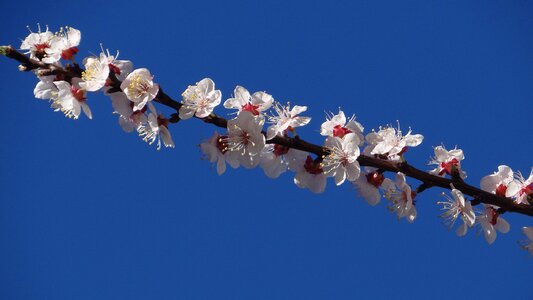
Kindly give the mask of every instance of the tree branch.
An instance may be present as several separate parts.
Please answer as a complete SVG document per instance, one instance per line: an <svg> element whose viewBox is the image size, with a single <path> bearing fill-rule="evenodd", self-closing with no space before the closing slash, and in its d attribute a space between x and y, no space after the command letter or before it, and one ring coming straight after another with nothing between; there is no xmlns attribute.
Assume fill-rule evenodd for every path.
<svg viewBox="0 0 533 300"><path fill-rule="evenodd" d="M357 160L361 166L365 166L377 168L383 171L394 172L402 172L407 176L423 182L416 191L419 193L428 188L434 187L438 187L451 190L451 184L464 194L472 197L472 205L483 203L495 205L500 207L500 212L514 212L530 216L533 216L533 205L528 205L515 203L512 199L495 195L465 183L459 176L454 176L450 179L430 174L414 167L405 162L398 162L365 155L360 155ZM22 71L29 71L39 69L40 74L57 75L61 75L67 78L80 77L83 70L76 64L72 65L68 65L64 68L54 65L44 63L30 58L14 49L10 46L0 47L0 54L17 61L23 66ZM320 159L328 155L328 150L321 146L313 144L299 138L277 136L266 143L270 144L276 144L287 147L312 153ZM179 120L178 112L182 104L173 99L160 88L158 93L154 101L170 108L176 111L169 119L171 123L177 123ZM212 124L221 128L227 128L228 120L213 113L206 117L200 119L207 123ZM117 91L120 91L120 82L112 72L110 72L111 87Z"/></svg>

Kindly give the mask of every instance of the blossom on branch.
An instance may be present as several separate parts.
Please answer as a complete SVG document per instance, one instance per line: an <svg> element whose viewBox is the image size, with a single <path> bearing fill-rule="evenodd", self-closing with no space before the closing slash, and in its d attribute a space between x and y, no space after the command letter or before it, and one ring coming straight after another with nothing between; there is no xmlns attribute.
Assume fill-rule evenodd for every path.
<svg viewBox="0 0 533 300"><path fill-rule="evenodd" d="M357 160L359 156L360 152L358 145L359 145L359 137L354 133L348 133L342 137L330 136L326 139L324 147L328 149L330 153L323 158L323 166L325 174L334 177L336 185L341 185L347 178L350 182L356 180L360 174L360 166Z"/></svg>
<svg viewBox="0 0 533 300"><path fill-rule="evenodd" d="M470 202L471 201L465 200L463 193L452 186L451 192L453 199L447 195L443 193L444 198L445 197L446 201L442 202L440 201L436 203L443 206L441 209L445 211L441 215L446 225L451 229L458 217L464 222L457 228L456 233L458 236L462 236L466 235L468 228L473 226L476 218Z"/></svg>
<svg viewBox="0 0 533 300"><path fill-rule="evenodd" d="M303 117L298 115L307 110L307 106L302 106L296 105L290 110L290 103L284 106L276 102L273 107L276 115L268 116L268 122L272 124L267 130L266 140L270 140L279 135L284 135L286 131L294 128L303 126L307 124L311 121L311 117Z"/></svg>
<svg viewBox="0 0 533 300"><path fill-rule="evenodd" d="M216 161L216 169L218 175L222 175L226 170L226 163L227 161L232 168L238 168L240 164L236 157L235 152L228 151L229 149L226 140L228 136L222 136L217 132L215 132L212 137L205 141L199 145L201 150L210 162L215 163Z"/></svg>
<svg viewBox="0 0 533 300"><path fill-rule="evenodd" d="M55 81L54 83L57 88L57 92L54 92L52 99L53 101L52 106L56 111L60 111L64 113L66 117L75 119L79 119L78 118L82 110L86 116L90 119L92 119L92 113L89 107L86 103L86 93L79 85L80 78L72 78L72 85L65 81Z"/></svg>
<svg viewBox="0 0 533 300"><path fill-rule="evenodd" d="M71 27L64 27L66 28L61 28L59 32L52 38L50 42L50 46L46 49L47 57L43 59L43 62L49 63L58 62L61 58L65 60L74 60L74 56L79 52L78 47L80 43L81 39L81 32L78 30Z"/></svg>
<svg viewBox="0 0 533 300"><path fill-rule="evenodd" d="M80 82L80 86L86 90L92 92L98 91L105 85L109 75L110 69L109 67L110 63L109 58L103 51L99 57L88 57L84 59L83 63L85 67L85 71L82 72L82 82Z"/></svg>
<svg viewBox="0 0 533 300"><path fill-rule="evenodd" d="M515 178L508 186L506 193L506 197L516 197L516 203L527 204L533 203L533 167L529 176L526 180L520 172L515 173Z"/></svg>
<svg viewBox="0 0 533 300"><path fill-rule="evenodd" d="M384 197L391 202L388 208L390 211L396 213L398 219L406 218L409 223L413 223L417 215L417 211L415 206L414 199L416 196L416 192L412 191L410 185L406 183L406 177L404 173L398 172L395 179L395 187L398 189L389 189L385 191Z"/></svg>
<svg viewBox="0 0 533 300"><path fill-rule="evenodd" d="M364 138L363 133L364 128L359 122L355 121L355 114L348 120L347 120L343 111L339 109L339 113L335 115L331 114L327 114L325 122L321 125L320 134L323 136L332 136L341 138L345 135L349 133L354 133L358 137L359 141L358 146L362 146L364 142Z"/></svg>
<svg viewBox="0 0 533 300"><path fill-rule="evenodd" d="M263 149L261 154L261 158L260 165L264 172L267 177L272 178L277 178L288 169L297 169L296 164L300 161L305 160L307 156L307 152L289 148L281 145L275 144L267 144Z"/></svg>
<svg viewBox="0 0 533 300"><path fill-rule="evenodd" d="M37 84L34 89L34 96L39 99L41 99L48 100L52 98L55 93L57 93L58 89L54 83L55 80L56 82L56 76L54 75L49 75L47 76L40 76L38 77L40 81Z"/></svg>
<svg viewBox="0 0 533 300"><path fill-rule="evenodd" d="M260 154L265 145L265 138L261 131L264 121L263 119L254 117L252 113L246 111L239 114L235 119L229 120L227 125L228 133L227 139L222 140L227 144L229 151L237 153L240 164L246 168L255 168L260 162Z"/></svg>
<svg viewBox="0 0 533 300"><path fill-rule="evenodd" d="M193 86L189 86L182 94L183 99L182 101L182 105L179 110L179 115L180 119L188 119L194 116L200 118L204 118L211 114L213 110L221 101L221 90L215 90L215 83L209 78L205 78Z"/></svg>
<svg viewBox="0 0 533 300"><path fill-rule="evenodd" d="M144 123L149 122L145 113L147 106L140 110L136 111L133 110L133 102L131 102L123 92L117 92L109 94L111 99L113 108L115 109L114 113L119 114L119 124L125 132L131 132L137 128Z"/></svg>
<svg viewBox="0 0 533 300"><path fill-rule="evenodd" d="M385 158L389 160L397 161L402 159L403 154L407 151L408 147L414 147L420 145L423 140L423 136L420 134L411 135L411 128L404 137L400 128L396 129L391 127L380 128L379 132L372 132L366 135L366 141L369 145L364 149L364 153L368 155L374 155L380 158Z"/></svg>
<svg viewBox="0 0 533 300"><path fill-rule="evenodd" d="M367 167L359 177L354 181L352 183L355 187L360 195L364 198L369 205L374 206L380 202L381 198L381 194L379 188L385 190L385 192L389 191L394 190L394 183L389 179L384 177L384 175L375 168Z"/></svg>
<svg viewBox="0 0 533 300"><path fill-rule="evenodd" d="M272 105L274 100L272 96L265 92L256 92L251 95L247 89L241 86L237 86L234 90L234 98L227 99L224 103L224 107L228 109L236 109L240 112L245 111L249 112L256 116L269 109Z"/></svg>
<svg viewBox="0 0 533 300"><path fill-rule="evenodd" d="M513 180L513 172L511 168L505 165L501 165L498 167L498 171L491 175L486 176L481 179L480 184L480 188L488 192L493 193L501 197L506 197L506 193L508 186Z"/></svg>
<svg viewBox="0 0 533 300"><path fill-rule="evenodd" d="M156 96L159 91L159 85L153 82L153 77L148 69L144 68L140 68L133 71L125 78L120 87L130 101L134 102L134 111L141 110L148 102L153 100Z"/></svg>
<svg viewBox="0 0 533 300"><path fill-rule="evenodd" d="M461 168L461 162L464 158L463 150L455 148L449 151L448 151L442 146L438 146L434 148L435 157L431 160L429 164L437 165L437 167L429 172L429 173L434 175L443 176L447 174L453 176L457 173L462 179L466 179L466 173Z"/></svg>
<svg viewBox="0 0 533 300"><path fill-rule="evenodd" d="M309 189L312 193L320 193L324 192L326 185L326 181L327 177L324 172L320 163L313 160L311 156L306 156L304 160L296 161L291 164L291 170L297 173L294 178L294 183L300 188L305 188Z"/></svg>
<svg viewBox="0 0 533 300"><path fill-rule="evenodd" d="M495 240L497 235L496 230L502 233L506 233L510 231L510 226L508 222L500 216L495 206L483 204L484 210L482 214L476 216L476 220L480 225L485 238L488 244L492 244Z"/></svg>
<svg viewBox="0 0 533 300"><path fill-rule="evenodd" d="M41 33L41 28L38 23L38 32L33 32L28 28L30 30L30 34L22 41L20 48L22 50L27 50L26 54L30 54L30 58L42 61L46 63L55 63L60 59L57 57L53 57L49 56L48 51L50 51L51 44L52 40L56 37L55 34L50 31L47 25L45 31Z"/></svg>
<svg viewBox="0 0 533 300"><path fill-rule="evenodd" d="M174 148L174 144L172 138L168 129L168 119L164 118L162 115L158 115L154 112L150 112L148 116L147 122L140 125L137 129L139 135L146 142L150 145L157 141L157 150L160 150L161 146L161 139L165 147L169 147Z"/></svg>

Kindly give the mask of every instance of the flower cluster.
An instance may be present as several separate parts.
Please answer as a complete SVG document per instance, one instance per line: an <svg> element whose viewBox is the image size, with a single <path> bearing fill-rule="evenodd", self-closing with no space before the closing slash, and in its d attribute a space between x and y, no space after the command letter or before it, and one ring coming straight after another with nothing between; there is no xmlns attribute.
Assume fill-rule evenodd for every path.
<svg viewBox="0 0 533 300"><path fill-rule="evenodd" d="M435 167L426 174L431 180L425 180L415 176L405 157L408 149L420 145L424 138L421 134L403 133L399 127L385 126L364 135L364 128L353 115L349 119L340 108L337 114L327 112L325 120L320 126L321 146L313 145L301 140L296 130L309 124L312 118L305 116L308 106L281 104L265 91L250 92L242 86L236 86L232 96L223 102L223 107L233 111L229 120L218 117L213 110L222 103L222 92L216 89L213 79L205 78L186 88L181 94L181 103L174 101L162 91L147 68L134 69L132 61L118 59L118 54L112 55L101 47L100 55L83 58L81 67L76 61L81 37L80 31L71 27L65 27L54 33L39 26L38 32L31 32L22 42L20 47L38 66L31 69L39 80L33 91L36 98L48 100L53 109L72 119L78 119L82 112L91 120L93 116L87 102L89 93L101 91L110 98L121 128L126 132L136 131L141 138L149 144L156 143L158 151L162 146L175 147L168 128L170 124L195 117L217 125L226 129L223 134L216 132L199 146L208 161L216 165L216 172L221 176L226 170L226 163L233 168L243 167L248 169L260 167L268 178L277 178L288 171L292 172L295 185L315 193L324 193L329 177L337 187L348 181L368 204L375 206L384 198L388 201L388 208L399 220L404 218L410 223L415 221L417 214L415 198L425 189L437 185L446 187L450 182L451 196L444 194L445 200L436 202L444 209L441 216L448 227L452 228L458 219L462 223L455 229L458 236L465 236L470 228L476 226L490 245L494 242L498 233L508 233L510 225L501 215L506 210L481 199L481 196L499 197L504 208L508 203L520 207L530 207L533 203L533 168L528 178L504 165L499 166L496 172L481 179L480 186L484 192L466 193L477 198L475 203L467 199L460 188L467 176L461 164L465 157L461 149L446 150L444 146L434 147L434 157L428 162ZM523 248L533 254L533 227L524 227L523 231L530 240L523 243ZM169 119L156 109L154 102L172 107L176 112ZM421 180L422 184L414 190L407 181L408 176ZM483 203L481 211L474 211L472 204ZM396 173L393 179L385 177L387 171ZM374 163L368 165L368 159L372 159ZM3 46L0 53L6 55Z"/></svg>
<svg viewBox="0 0 533 300"><path fill-rule="evenodd" d="M119 124L127 133L136 130L143 140L151 144L157 141L157 149L161 148L161 140L166 147L175 147L168 129L169 120L159 113L151 103L156 98L159 91L159 85L153 82L153 77L148 69L142 68L133 70L133 63L128 60L117 60L118 54L114 56L103 49L99 55L87 57L83 59L84 70L75 62L75 55L79 52L78 48L81 38L81 34L79 30L69 27L62 28L56 33L52 33L48 28L43 32L39 26L39 32L31 32L23 41L20 48L27 51L31 58L47 64L59 66L62 60L70 62L65 68L74 70L73 75L62 73L41 76L41 70L36 70L39 80L34 90L35 98L49 100L53 109L62 112L69 118L78 119L82 111L88 118L92 120L92 113L87 103L87 93L101 91L110 96L114 110L119 116Z"/></svg>

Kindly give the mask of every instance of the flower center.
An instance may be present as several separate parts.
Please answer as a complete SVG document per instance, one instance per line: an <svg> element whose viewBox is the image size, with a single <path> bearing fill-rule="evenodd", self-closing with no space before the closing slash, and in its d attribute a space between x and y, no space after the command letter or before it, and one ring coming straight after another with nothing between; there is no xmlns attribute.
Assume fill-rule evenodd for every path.
<svg viewBox="0 0 533 300"><path fill-rule="evenodd" d="M147 81L137 74L136 74L131 78L131 82L128 86L128 90L127 94L132 98L137 98L147 93L150 87Z"/></svg>
<svg viewBox="0 0 533 300"><path fill-rule="evenodd" d="M379 188L383 182L385 178L382 174L376 171L374 172L372 172L366 175L368 183L376 187L377 188Z"/></svg>
<svg viewBox="0 0 533 300"><path fill-rule="evenodd" d="M90 81L94 79L95 79L99 72L99 61L94 61L89 65L87 66L86 70L82 72L82 80L86 81Z"/></svg>
<svg viewBox="0 0 533 300"><path fill-rule="evenodd" d="M323 173L323 169L321 167L319 163L315 163L313 160L311 156L307 156L304 166L305 170L309 173L315 175Z"/></svg>
<svg viewBox="0 0 533 300"><path fill-rule="evenodd" d="M453 170L457 170L459 166L459 161L455 158L453 158L453 159L447 162L442 162L441 165L442 171L438 173L441 175L446 174L451 175Z"/></svg>
<svg viewBox="0 0 533 300"><path fill-rule="evenodd" d="M241 109L242 111L246 111L250 112L254 115L259 115L259 111L257 110L259 107L259 106L251 104L252 103L248 103L244 105L243 105Z"/></svg>
<svg viewBox="0 0 533 300"><path fill-rule="evenodd" d="M40 59L44 58L46 55L46 54L45 50L50 47L48 43L39 43L41 44L36 44L34 45L35 49L35 56L39 58Z"/></svg>
<svg viewBox="0 0 533 300"><path fill-rule="evenodd" d="M333 129L333 136L341 138L343 138L346 134L351 133L352 133L352 131L346 128L341 126L342 125L335 125Z"/></svg>
<svg viewBox="0 0 533 300"><path fill-rule="evenodd" d="M491 207L489 210L488 217L490 218L489 220L490 224L495 225L496 225L499 214L498 213L495 209Z"/></svg>
<svg viewBox="0 0 533 300"><path fill-rule="evenodd" d="M223 154L227 152L228 150L228 146L226 142L223 141L227 140L228 136L220 136L217 140L216 145L217 149Z"/></svg>

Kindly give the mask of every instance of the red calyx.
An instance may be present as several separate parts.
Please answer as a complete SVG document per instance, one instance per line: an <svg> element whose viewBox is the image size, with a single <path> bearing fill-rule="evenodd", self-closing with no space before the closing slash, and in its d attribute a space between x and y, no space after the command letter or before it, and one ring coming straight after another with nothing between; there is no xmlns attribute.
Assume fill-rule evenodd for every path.
<svg viewBox="0 0 533 300"><path fill-rule="evenodd" d="M257 109L260 107L255 105L248 103L241 107L242 112L243 111L247 111L250 112L254 115L259 115L259 111Z"/></svg>
<svg viewBox="0 0 533 300"><path fill-rule="evenodd" d="M115 74L120 75L121 73L120 67L119 69L117 66L116 66L110 63L111 64L108 64L110 71L114 73Z"/></svg>
<svg viewBox="0 0 533 300"><path fill-rule="evenodd" d="M490 216L489 214L490 219L489 221L491 223L489 224L496 225L499 214L498 213L495 209L491 207L490 210Z"/></svg>
<svg viewBox="0 0 533 300"><path fill-rule="evenodd" d="M277 157L285 154L288 153L289 149L290 148L281 145L275 144L274 146L274 150L273 152Z"/></svg>
<svg viewBox="0 0 533 300"><path fill-rule="evenodd" d="M75 54L76 55L79 51L80 50L76 47L72 47L62 51L61 56L62 59L67 60L72 60Z"/></svg>
<svg viewBox="0 0 533 300"><path fill-rule="evenodd" d="M533 183L527 186L523 187L520 191L520 195L524 194L528 195L532 195L533 193Z"/></svg>
<svg viewBox="0 0 533 300"><path fill-rule="evenodd" d="M71 87L71 91L75 99L79 101L80 102L84 102L86 100L85 93L83 90L75 88L76 87Z"/></svg>
<svg viewBox="0 0 533 300"><path fill-rule="evenodd" d="M323 169L321 167L319 163L315 163L311 156L307 156L304 166L305 170L309 173L315 175L323 173Z"/></svg>
<svg viewBox="0 0 533 300"><path fill-rule="evenodd" d="M368 183L376 187L377 188L379 188L383 182L385 178L382 173L376 172L372 172L366 175Z"/></svg>
<svg viewBox="0 0 533 300"><path fill-rule="evenodd" d="M442 161L441 166L443 170L438 174L441 175L446 174L451 175L453 170L457 170L459 166L459 161L455 158L453 158L453 159L447 162L443 162Z"/></svg>
<svg viewBox="0 0 533 300"><path fill-rule="evenodd" d="M351 133L352 133L352 131L346 128L339 125L335 125L333 129L333 136L341 138L343 138L346 134Z"/></svg>
<svg viewBox="0 0 533 300"><path fill-rule="evenodd" d="M507 188L507 186L503 184L501 184L496 188L495 193L496 195L501 197L505 197Z"/></svg>

